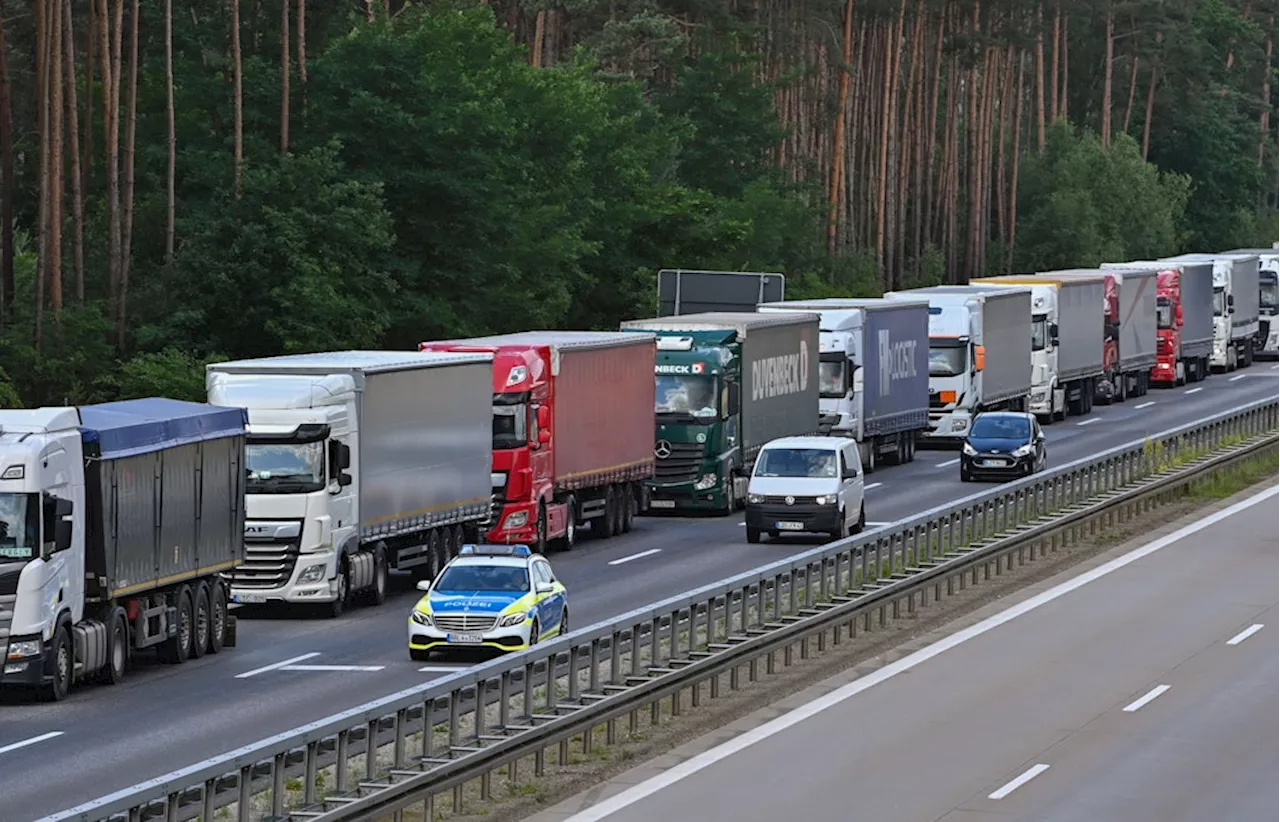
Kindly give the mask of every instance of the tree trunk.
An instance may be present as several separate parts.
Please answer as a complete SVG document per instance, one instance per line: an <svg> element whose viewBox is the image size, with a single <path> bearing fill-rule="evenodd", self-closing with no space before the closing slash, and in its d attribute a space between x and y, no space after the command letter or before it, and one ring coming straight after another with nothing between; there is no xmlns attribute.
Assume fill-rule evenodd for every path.
<svg viewBox="0 0 1280 822"><path fill-rule="evenodd" d="M171 264L174 256L176 225L176 135L174 91L172 20L172 0L164 0L164 40L166 87L167 129L167 163L166 186L167 197L166 210L165 261L166 265Z"/></svg>
<svg viewBox="0 0 1280 822"><path fill-rule="evenodd" d="M827 246L829 254L836 254L839 225L837 207L844 189L844 168L846 160L846 126L853 43L853 0L846 0L843 31L842 58L835 113L835 131L832 149L832 164L828 203Z"/></svg>
<svg viewBox="0 0 1280 822"><path fill-rule="evenodd" d="M1062 60L1061 79L1061 90L1059 96L1060 109L1057 116L1064 120L1069 121L1069 110L1068 95L1069 83L1068 79L1069 67L1069 17L1064 17L1062 23L1062 35L1061 56Z"/></svg>
<svg viewBox="0 0 1280 822"><path fill-rule="evenodd" d="M977 240L979 228L979 207L980 191L979 176L981 129L982 120L978 93L980 81L980 68L975 54L968 71L967 86L967 105L964 117L966 132L966 148L967 220L965 241L965 262L963 272L966 279L971 278L976 268ZM970 33L975 44L980 38L980 6L974 0Z"/></svg>
<svg viewBox="0 0 1280 822"><path fill-rule="evenodd" d="M122 233L123 237L120 256L120 284L116 318L116 343L118 351L123 352L125 348L125 338L133 227L134 177L137 98L138 94L139 28L140 0L132 0L130 31L129 92L124 156L123 161L124 169Z"/></svg>
<svg viewBox="0 0 1280 822"><path fill-rule="evenodd" d="M1012 274L1016 239L1016 227L1020 157L1020 140L1023 106L1023 96L1025 60L1020 57L1018 66L1017 85L1015 96L1015 106L1009 205L1009 216L1008 220L1009 230L1005 270Z"/></svg>
<svg viewBox="0 0 1280 822"><path fill-rule="evenodd" d="M280 150L282 154L287 154L289 150L290 104L290 75L291 71L289 33L289 5L288 0L281 0L281 55L280 59L281 85L281 97L280 110L281 114L280 137Z"/></svg>
<svg viewBox="0 0 1280 822"><path fill-rule="evenodd" d="M40 187L39 202L37 274L36 280L34 344L37 351L41 350L43 339L43 310L45 299L45 286L48 278L51 212L52 175L50 151L52 142L50 133L51 121L49 85L50 69L49 60L50 24L47 3L38 3L35 8L36 84L39 133L39 148L40 162L39 183Z"/></svg>
<svg viewBox="0 0 1280 822"><path fill-rule="evenodd" d="M1112 92L1114 57L1114 13L1112 5L1108 2L1105 26L1105 48L1103 93L1100 128L1101 145L1105 149L1109 147L1111 138L1112 112Z"/></svg>
<svg viewBox="0 0 1280 822"><path fill-rule="evenodd" d="M1037 147L1038 153L1043 153L1045 146L1046 116L1045 105L1045 87L1043 17L1043 4L1038 4L1037 9L1035 56L1036 66L1036 93ZM1053 76L1056 80L1057 40L1058 17L1055 13L1053 42L1052 47L1055 64L1053 68ZM1056 88L1053 94L1053 100L1056 105Z"/></svg>
<svg viewBox="0 0 1280 822"><path fill-rule="evenodd" d="M1049 108L1049 121L1056 120L1059 115L1060 107L1059 97L1060 91L1059 83L1061 52L1062 26L1062 13L1060 5L1056 5L1054 15L1052 28L1051 60L1049 86L1050 99Z"/></svg>
<svg viewBox="0 0 1280 822"><path fill-rule="evenodd" d="M1272 33L1275 29L1275 15L1270 15L1268 19L1267 35L1265 49L1265 58L1262 64L1268 68L1263 74L1262 99L1263 103L1259 117L1260 137L1258 153L1258 166L1264 166L1267 148L1271 144L1270 131L1271 69L1271 60L1274 46ZM4 47L0 42L0 48Z"/></svg>
<svg viewBox="0 0 1280 822"><path fill-rule="evenodd" d="M239 0L230 0L231 12L231 32L232 66L234 82L233 118L234 122L233 155L235 196L239 198L241 191L243 156L243 67L241 47Z"/></svg>
<svg viewBox="0 0 1280 822"><path fill-rule="evenodd" d="M48 210L49 226L49 255L47 271L47 284L50 304L57 324L62 306L62 207L65 182L63 142L64 122L63 62L62 51L62 14L61 3L50 3L45 12L45 22L47 38L45 57L50 70L46 78L46 93L50 98L48 102L50 131L49 142L50 205Z"/></svg>
<svg viewBox="0 0 1280 822"><path fill-rule="evenodd" d="M85 101L83 127L81 170L81 192L89 192L93 179L94 155L94 143L95 67L99 20L96 0L88 0L88 19L84 57Z"/></svg>
<svg viewBox="0 0 1280 822"><path fill-rule="evenodd" d="M108 192L107 215L109 240L108 247L109 295L112 301L118 300L119 280L119 259L121 243L120 214L119 138L119 83L121 59L121 44L123 13L123 0L117 0L108 14L108 0L100 0L100 46L103 80L103 124L105 133Z"/></svg>
<svg viewBox="0 0 1280 822"><path fill-rule="evenodd" d="M13 211L16 184L12 126L12 98L7 56L8 48L4 22L6 12L4 0L0 0L0 329L7 328L11 315L15 289L15 261Z"/></svg>
<svg viewBox="0 0 1280 822"><path fill-rule="evenodd" d="M934 71L930 95L929 111L925 133L925 188L921 195L924 200L923 219L926 243L936 245L938 235L934 225L934 216L941 206L939 191L941 187L941 180L946 179L941 175L936 175L937 125L943 61L943 47L946 31L947 13L945 6L939 15L939 24L934 49Z"/></svg>
<svg viewBox="0 0 1280 822"><path fill-rule="evenodd" d="M80 149L78 100L72 6L71 0L63 0L63 48L64 70L66 77L66 110L67 132L70 142L69 153L71 168L69 177L72 189L73 227L73 245L75 280L75 294L77 302L84 302L84 193Z"/></svg>
<svg viewBox="0 0 1280 822"><path fill-rule="evenodd" d="M1132 57L1129 87L1123 122L1122 131L1127 134L1129 130L1135 98L1139 66L1139 58L1136 51Z"/></svg>
<svg viewBox="0 0 1280 822"><path fill-rule="evenodd" d="M1158 74L1157 67L1153 65L1149 81L1142 142L1142 156L1145 162L1149 152L1151 126L1155 100L1155 96L1158 80Z"/></svg>
<svg viewBox="0 0 1280 822"><path fill-rule="evenodd" d="M543 41L545 36L546 20L546 10L539 10L536 17L535 29L532 46L531 64L535 67L541 67L543 62Z"/></svg>
<svg viewBox="0 0 1280 822"><path fill-rule="evenodd" d="M304 85L307 81L306 52L306 5L305 0L296 0L296 41L297 59L299 79Z"/></svg>

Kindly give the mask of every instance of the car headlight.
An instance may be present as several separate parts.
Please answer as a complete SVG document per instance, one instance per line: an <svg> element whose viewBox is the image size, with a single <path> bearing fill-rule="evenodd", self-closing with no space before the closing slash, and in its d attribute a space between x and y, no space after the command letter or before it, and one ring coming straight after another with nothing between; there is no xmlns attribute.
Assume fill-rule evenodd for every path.
<svg viewBox="0 0 1280 822"><path fill-rule="evenodd" d="M308 566L298 578L298 583L302 584L318 582L324 578L326 567L324 564Z"/></svg>
<svg viewBox="0 0 1280 822"><path fill-rule="evenodd" d="M1011 453L1015 457L1022 457L1030 455L1034 448L1029 444L1018 447Z"/></svg>
<svg viewBox="0 0 1280 822"><path fill-rule="evenodd" d="M969 456L975 456L978 452L967 442L962 445L962 453Z"/></svg>
<svg viewBox="0 0 1280 822"><path fill-rule="evenodd" d="M418 624L430 627L433 626L433 621L430 614L415 610L411 614L411 619Z"/></svg>
<svg viewBox="0 0 1280 822"><path fill-rule="evenodd" d="M747 502L750 504L762 504L765 499L764 495L749 493L747 496Z"/></svg>
<svg viewBox="0 0 1280 822"><path fill-rule="evenodd" d="M830 505L835 503L837 499L837 495L822 495L815 497L815 503L821 506Z"/></svg>
<svg viewBox="0 0 1280 822"><path fill-rule="evenodd" d="M8 647L7 656L7 660L17 660L41 656L42 654L42 643L38 640L21 640L10 642Z"/></svg>
<svg viewBox="0 0 1280 822"><path fill-rule="evenodd" d="M528 614L524 612L505 615L497 622L498 627L509 627L521 624L529 618Z"/></svg>
<svg viewBox="0 0 1280 822"><path fill-rule="evenodd" d="M503 524L503 528L508 529L520 528L526 526L530 514L526 511L519 511L511 514L506 517Z"/></svg>
<svg viewBox="0 0 1280 822"><path fill-rule="evenodd" d="M714 473L706 473L694 485L695 490L705 490L713 487L717 484L718 476Z"/></svg>

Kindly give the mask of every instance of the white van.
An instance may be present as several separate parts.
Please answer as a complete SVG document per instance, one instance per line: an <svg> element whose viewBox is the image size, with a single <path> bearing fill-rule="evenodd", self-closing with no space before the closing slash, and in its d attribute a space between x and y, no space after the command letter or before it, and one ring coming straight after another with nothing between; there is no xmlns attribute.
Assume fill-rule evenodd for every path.
<svg viewBox="0 0 1280 822"><path fill-rule="evenodd" d="M829 534L836 540L861 531L865 528L864 483L863 472L857 441L848 438L807 436L783 438L768 442L758 454L749 484L745 514L748 543L758 543L763 532L775 538L782 533L816 532Z"/></svg>

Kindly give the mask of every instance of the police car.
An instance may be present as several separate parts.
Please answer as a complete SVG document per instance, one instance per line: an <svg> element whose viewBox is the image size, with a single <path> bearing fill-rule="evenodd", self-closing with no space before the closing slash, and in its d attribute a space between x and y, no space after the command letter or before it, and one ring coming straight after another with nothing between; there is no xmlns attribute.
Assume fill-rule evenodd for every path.
<svg viewBox="0 0 1280 822"><path fill-rule="evenodd" d="M433 581L420 581L416 587L426 593L413 608L408 625L410 658L425 662L432 652L463 648L490 648L508 652L527 648L541 640L569 632L566 588L557 580L547 559L523 545L462 545L458 556L451 560Z"/></svg>

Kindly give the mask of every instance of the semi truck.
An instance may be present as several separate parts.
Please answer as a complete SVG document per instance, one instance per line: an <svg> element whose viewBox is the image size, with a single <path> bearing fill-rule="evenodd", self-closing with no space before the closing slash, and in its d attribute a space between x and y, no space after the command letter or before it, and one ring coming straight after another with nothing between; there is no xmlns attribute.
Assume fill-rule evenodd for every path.
<svg viewBox="0 0 1280 822"><path fill-rule="evenodd" d="M337 351L216 363L207 367L206 386L209 402L248 409L249 426L246 453L246 558L230 573L232 602L244 605L314 606L335 618L358 599L376 605L386 600L389 570L397 569L429 579L486 525L491 509L490 473L492 353L440 354L394 351Z"/></svg>
<svg viewBox="0 0 1280 822"><path fill-rule="evenodd" d="M894 465L914 461L917 437L928 430L929 396L928 367L928 301L829 298L807 301L781 301L758 305L757 313L800 312L816 313L820 319L819 350L819 433L856 439L865 471L874 473L882 457Z"/></svg>
<svg viewBox="0 0 1280 822"><path fill-rule="evenodd" d="M1178 386L1203 380L1209 374L1209 361L1213 345L1213 287L1212 264L1204 262L1131 261L1122 263L1102 263L1103 270L1148 270L1156 272L1156 293L1157 342L1156 363L1151 370L1150 382L1164 386Z"/></svg>
<svg viewBox="0 0 1280 822"><path fill-rule="evenodd" d="M1280 278L1278 270L1280 266L1280 244L1273 248L1237 249L1220 253L1227 255L1245 254L1259 256L1259 328L1254 347L1254 359L1274 360L1280 358L1280 322L1276 319L1280 311Z"/></svg>
<svg viewBox="0 0 1280 822"><path fill-rule="evenodd" d="M1259 331L1259 259L1257 255L1247 254L1236 255L1186 254L1162 260L1177 262L1208 262L1212 264L1213 298L1213 322L1214 334L1210 368L1226 372L1249 366L1253 360L1253 352Z"/></svg>
<svg viewBox="0 0 1280 822"><path fill-rule="evenodd" d="M654 394L656 336L619 332L531 331L497 336L420 343L422 352L489 352L494 358L492 394L492 471L493 513L487 538L490 542L531 544L544 553L549 543L565 551L572 548L584 523L591 538L608 538L631 530L634 516L647 508L644 482L654 474Z"/></svg>
<svg viewBox="0 0 1280 822"><path fill-rule="evenodd" d="M1081 269L1066 277L1056 277L1053 272L1027 276L1011 275L971 280L971 284L1031 288L1031 391L1029 410L1046 423L1091 412L1097 391L1097 384L1106 372L1106 344L1109 330L1106 325L1106 279L1100 273L1087 278Z"/></svg>
<svg viewBox="0 0 1280 822"><path fill-rule="evenodd" d="M785 275L778 273L763 273L670 269L663 269L658 272L657 292L659 317L675 316L711 312L752 312L758 303L780 301L785 298Z"/></svg>
<svg viewBox="0 0 1280 822"><path fill-rule="evenodd" d="M94 679L115 685L124 678L136 652L153 649L162 663L179 664L235 645L235 618L229 614L227 586L221 576L243 559L245 411L161 398L147 398L96 405L0 410L0 649L5 652L0 690L28 689L54 701L63 699L75 683Z"/></svg>
<svg viewBox="0 0 1280 822"><path fill-rule="evenodd" d="M711 511L728 514L744 504L749 476L759 450L769 441L786 436L818 433L818 363L819 317L811 313L766 314L739 312L709 312L682 316L634 320L620 324L623 331L657 334L654 408L656 416L653 451L656 458L655 475L647 484L650 510Z"/></svg>
<svg viewBox="0 0 1280 822"><path fill-rule="evenodd" d="M929 339L930 429L921 440L921 444L958 446L963 442L977 413L990 410L1026 410L1031 392L1031 290L1026 287L1001 287L986 285L948 285L889 292L884 295L887 299L927 300L930 306Z"/></svg>

